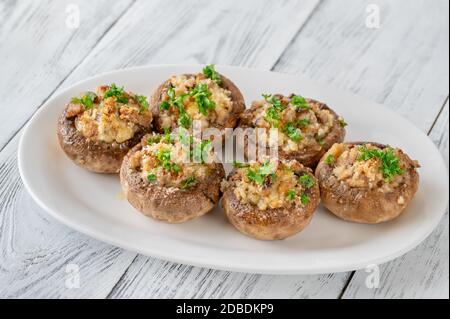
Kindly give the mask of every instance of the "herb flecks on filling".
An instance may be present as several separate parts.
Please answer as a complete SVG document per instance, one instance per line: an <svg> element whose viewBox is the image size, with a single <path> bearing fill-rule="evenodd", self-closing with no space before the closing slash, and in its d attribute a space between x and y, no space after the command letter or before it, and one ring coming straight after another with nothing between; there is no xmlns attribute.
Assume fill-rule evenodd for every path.
<svg viewBox="0 0 450 319"><path fill-rule="evenodd" d="M213 168L214 153L210 141L198 141L183 135L172 135L168 131L164 134L156 134L149 136L146 140L146 144L130 158L131 167L135 170L141 172L143 180L149 183L165 187L173 187L185 190L191 189L208 176Z"/></svg>
<svg viewBox="0 0 450 319"><path fill-rule="evenodd" d="M252 119L254 127L269 128L274 128L278 129L278 146L285 152L302 150L307 147L314 147L320 150L325 143L325 139L332 129L335 124L336 120L333 114L328 109L322 108L318 102L307 99L299 95L292 95L288 97L280 95L263 94L263 99L253 103ZM274 143L270 140L269 143Z"/></svg>
<svg viewBox="0 0 450 319"><path fill-rule="evenodd" d="M235 164L236 173L228 183L234 184L233 192L240 202L256 205L259 210L274 209L284 207L301 207L306 205L311 201L308 192L315 184L314 177L308 173L301 171L301 166L298 162L294 161L276 163L268 161L254 164Z"/></svg>
<svg viewBox="0 0 450 319"><path fill-rule="evenodd" d="M203 69L203 73L198 73L194 75L186 75L174 76L170 79L166 88L164 89L159 107L162 127L171 127L180 126L187 129L191 128L194 120L201 121L202 128L225 124L232 110L231 92L221 87L222 81L220 76L215 70L214 65L209 65Z"/></svg>
<svg viewBox="0 0 450 319"><path fill-rule="evenodd" d="M146 97L141 95L137 95L130 92L126 92L123 87L119 87L114 83L109 86L101 86L97 88L96 92L87 92L78 97L73 97L67 106L66 113L66 118L75 118L75 127L85 138L111 143L122 143L132 138L137 131L150 128L152 116L148 109L149 105Z"/></svg>

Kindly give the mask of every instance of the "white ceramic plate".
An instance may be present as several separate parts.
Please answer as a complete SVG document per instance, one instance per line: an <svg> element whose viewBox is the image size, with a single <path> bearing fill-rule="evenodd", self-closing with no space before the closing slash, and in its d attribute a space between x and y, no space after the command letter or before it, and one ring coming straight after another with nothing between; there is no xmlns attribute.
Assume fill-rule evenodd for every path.
<svg viewBox="0 0 450 319"><path fill-rule="evenodd" d="M33 117L24 130L19 147L19 167L21 176L26 187L38 204L59 221L79 231L106 242L147 255L176 262L220 269L247 272L281 274L303 274L335 272L359 269L371 264L385 262L401 255L413 248L426 238L438 223L446 208L448 197L448 184L447 169L439 152L427 136L405 119L386 108L353 95L312 83L302 78L276 73L232 67L216 67L219 71L234 81L244 94L247 104L267 92L288 94L294 92L323 101L329 105L349 123L347 141L375 141L400 147L421 163L419 191L404 214L394 221L378 225L363 225L346 222L335 217L320 206L309 227L299 234L285 240L269 242L252 239L241 234L228 223L220 208L199 219L183 224L171 225L145 217L133 209L122 196L118 176L101 175L88 172L74 165L64 154L58 144L56 134L56 121L66 102L81 91L90 90L101 84L116 83L134 92L148 95L159 84L173 74L200 71L202 66L186 66L154 66L120 70L97 76L81 82L58 94L44 105Z"/></svg>

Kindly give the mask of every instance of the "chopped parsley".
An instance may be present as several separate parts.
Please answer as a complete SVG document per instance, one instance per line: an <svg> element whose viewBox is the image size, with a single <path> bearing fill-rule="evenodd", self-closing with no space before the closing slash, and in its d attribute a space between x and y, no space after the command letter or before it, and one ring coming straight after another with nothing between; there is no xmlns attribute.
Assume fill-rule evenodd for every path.
<svg viewBox="0 0 450 319"><path fill-rule="evenodd" d="M136 95L135 98L140 107L139 112L141 114L145 112L149 107L149 104L146 97L142 95Z"/></svg>
<svg viewBox="0 0 450 319"><path fill-rule="evenodd" d="M289 122L291 123L287 123L283 128L283 131L289 138L295 142L297 142L301 141L303 137L302 138L301 132L295 125L293 122Z"/></svg>
<svg viewBox="0 0 450 319"><path fill-rule="evenodd" d="M188 94L194 98L199 110L201 114L207 116L209 111L214 109L215 107L215 103L209 98L212 94L208 89L208 85L205 83L200 83Z"/></svg>
<svg viewBox="0 0 450 319"><path fill-rule="evenodd" d="M317 141L317 143L321 146L325 145L326 142L325 141L323 138L318 138Z"/></svg>
<svg viewBox="0 0 450 319"><path fill-rule="evenodd" d="M242 163L235 161L233 161L233 167L236 168L242 168L247 167L250 165Z"/></svg>
<svg viewBox="0 0 450 319"><path fill-rule="evenodd" d="M325 162L326 164L331 165L334 163L334 158L332 154L330 154L326 157Z"/></svg>
<svg viewBox="0 0 450 319"><path fill-rule="evenodd" d="M169 110L170 106L169 102L165 101L163 101L159 104L161 105L159 106L161 110Z"/></svg>
<svg viewBox="0 0 450 319"><path fill-rule="evenodd" d="M346 127L348 125L345 121L344 118L340 117L339 116L338 122L341 127Z"/></svg>
<svg viewBox="0 0 450 319"><path fill-rule="evenodd" d="M295 199L296 195L296 191L294 189L290 189L289 191L288 189L287 196L286 194L287 199L291 201Z"/></svg>
<svg viewBox="0 0 450 319"><path fill-rule="evenodd" d="M255 170L251 168L247 168L247 173L246 175L249 180L261 185L265 182L266 178L270 176L272 179L276 179L276 174L272 172L273 170L273 165L271 165L269 161L265 161L258 169Z"/></svg>
<svg viewBox="0 0 450 319"><path fill-rule="evenodd" d="M189 128L191 125L191 120L189 116L183 108L178 119L178 123L181 127L185 128Z"/></svg>
<svg viewBox="0 0 450 319"><path fill-rule="evenodd" d="M164 128L164 138L163 138L166 143L171 143L173 139L172 138L171 133L169 128Z"/></svg>
<svg viewBox="0 0 450 319"><path fill-rule="evenodd" d="M315 184L315 182L313 178L308 174L303 174L299 179L300 184L305 188L308 189L312 188Z"/></svg>
<svg viewBox="0 0 450 319"><path fill-rule="evenodd" d="M209 78L219 85L221 84L221 78L219 73L215 70L215 65L213 64L212 64L205 66L203 69L203 74L208 78Z"/></svg>
<svg viewBox="0 0 450 319"><path fill-rule="evenodd" d="M270 94L262 94L262 95L266 102L268 102L271 106L267 109L265 117L265 119L271 126L272 127L277 127L281 119L279 112L281 112L283 108L281 101L277 96L273 96Z"/></svg>
<svg viewBox="0 0 450 319"><path fill-rule="evenodd" d="M147 180L150 182L155 182L157 179L156 175L153 173L149 173L147 176Z"/></svg>
<svg viewBox="0 0 450 319"><path fill-rule="evenodd" d="M91 92L88 92L80 98L78 97L74 97L71 99L71 103L84 105L86 109L88 109L92 108L95 100L97 96L95 93Z"/></svg>
<svg viewBox="0 0 450 319"><path fill-rule="evenodd" d="M305 119L300 119L297 121L297 125L301 127L304 127L312 123L311 122L309 119L307 119L303 118Z"/></svg>
<svg viewBox="0 0 450 319"><path fill-rule="evenodd" d="M181 187L184 189L188 188L195 185L197 182L195 178L196 177L190 176L189 177L181 182Z"/></svg>
<svg viewBox="0 0 450 319"><path fill-rule="evenodd" d="M147 144L150 145L154 144L155 143L159 143L161 139L161 136L159 135L154 135L156 136L152 136L147 139Z"/></svg>
<svg viewBox="0 0 450 319"><path fill-rule="evenodd" d="M127 97L123 87L117 87L115 83L112 83L108 90L104 93L104 99L111 97L115 97L117 102L125 104L129 101L128 97Z"/></svg>
<svg viewBox="0 0 450 319"><path fill-rule="evenodd" d="M181 169L177 164L170 161L171 159L171 155L170 150L166 149L162 149L164 150L158 150L154 153L160 165L166 170L170 172L174 172L176 173L180 171Z"/></svg>
<svg viewBox="0 0 450 319"><path fill-rule="evenodd" d="M298 109L309 109L311 108L305 98L299 95L294 95L291 99L291 104L295 106Z"/></svg>
<svg viewBox="0 0 450 319"><path fill-rule="evenodd" d="M204 163L207 157L207 152L210 150L212 142L208 140L202 140L201 142L194 147L192 153L193 161L195 162L199 162Z"/></svg>
<svg viewBox="0 0 450 319"><path fill-rule="evenodd" d="M360 153L358 160L361 161L366 161L375 158L379 159L381 161L381 165L380 169L383 174L383 176L387 182L390 182L395 175L399 175L404 173L400 166L400 159L394 154L394 150L391 148L387 148L382 150L378 149L372 149L366 148L368 147L364 145L358 148Z"/></svg>
<svg viewBox="0 0 450 319"><path fill-rule="evenodd" d="M310 202L310 198L307 194L303 193L302 193L300 197L301 203L305 205L309 204Z"/></svg>

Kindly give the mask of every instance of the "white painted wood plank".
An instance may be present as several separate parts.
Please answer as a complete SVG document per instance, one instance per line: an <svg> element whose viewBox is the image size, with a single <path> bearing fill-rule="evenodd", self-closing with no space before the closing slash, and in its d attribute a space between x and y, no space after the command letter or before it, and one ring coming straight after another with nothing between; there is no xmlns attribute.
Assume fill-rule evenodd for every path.
<svg viewBox="0 0 450 319"><path fill-rule="evenodd" d="M344 1L323 1L289 48L283 55L274 70L290 73L297 73L322 83L327 83L339 88L361 95L390 107L413 122L424 131L428 131L448 94L449 80L448 72L449 66L449 2L445 0L428 1L424 0L399 0L395 1L383 0L348 0ZM380 29L370 29L366 27L366 9L369 4L377 4L380 11Z"/></svg>
<svg viewBox="0 0 450 319"><path fill-rule="evenodd" d="M368 274L363 271L356 272L343 296L345 298L439 298L449 299L449 216L448 209L440 224L425 241L413 250L402 257L388 263L380 265L380 281L379 288L371 289L367 288L365 284L366 277ZM449 143L449 106L448 101L438 120L431 131L430 137L440 149L448 165Z"/></svg>
<svg viewBox="0 0 450 319"><path fill-rule="evenodd" d="M160 27L165 30L172 30L165 39L160 39L161 34L155 34L146 47L124 49L124 40L134 43L146 43L146 37L152 37L151 28L144 31L129 25L131 16L136 21L146 21L155 3L138 3L115 25L95 50L84 61L75 74L65 81L64 85L102 70L152 62L153 52L169 46L160 57L170 52L175 60L173 50L178 52L177 61L209 62L189 51L177 50L179 44L188 45L209 24L197 26L193 30L188 24L193 22L182 15L168 20L169 13L176 9L180 12L190 11L178 8L186 2L178 2L178 6L165 6L160 8L160 19L159 23L155 22L151 27ZM207 15L214 13L220 18L225 11L229 24L240 26L239 44L233 44L228 32L230 28L222 27L216 35L225 41L231 51L225 54L224 49L214 50L212 54L220 54L217 58L213 56L207 58L218 63L227 63L228 59L233 63L245 65L258 65L269 69L279 57L272 55L273 46L285 47L297 30L288 26L296 25L282 19L283 15L292 18L292 12L298 13L297 20L304 19L318 1L287 1L282 8L273 7L266 2L264 9L259 11L249 6L237 6L237 2L228 4L231 8L214 11L213 6ZM10 265L0 278L0 286L4 287L0 295L5 296L41 296L64 297L68 295L67 289L61 287L61 277L42 271L36 266L30 278L22 261L16 264L13 260L21 260L21 256L9 254L7 249L3 248L3 263ZM43 215L29 197L25 196L18 202L14 200L19 192L23 192L22 185L17 186L18 190L13 191L5 184L5 202L0 215L5 220L4 229L13 228L20 222L9 216L24 210L38 220L33 222L37 227L26 232L16 234L24 242L56 227L63 227ZM318 287L330 284L330 288L322 292L323 296L336 297L347 277L344 273L336 276L306 276L294 279L284 278L254 276L257 284L273 287L264 291L283 290L287 281L291 281L291 290L294 295L307 294L311 287L319 283ZM72 295L86 297L101 296L108 286L104 284L105 290L95 288L103 285L100 281L106 278L99 276L101 257L97 261L96 267L89 267L91 260L80 258L77 261L81 269L86 269L86 283ZM89 255L102 255L99 251L105 251L103 255L109 257L109 263L118 266L109 268L114 274L105 275L109 283L122 274L127 261L133 256L121 251L125 257L114 257L112 251L117 251L114 247L100 244L98 249L92 244ZM50 255L64 260L66 253L60 246L49 243L45 256L34 250L35 245L28 245L19 253L44 260ZM158 271L164 273L163 277L172 276L179 278L174 269L181 266L188 272L202 272L198 268L178 265L140 256L139 258L158 266ZM236 287L235 292L223 291L222 294L240 294L245 293L237 289L241 285L242 274L219 272L215 275L225 279L220 285L226 287ZM66 243L64 230L55 241L67 246L83 240L83 236L72 232ZM6 172L5 180L12 181L16 170L14 161ZM196 283L205 296L213 293L205 282L200 281ZM183 284L174 279L169 289L176 291ZM176 296L186 296L195 292L186 290L193 285L187 284L184 290ZM277 12L278 20L267 20L268 12ZM256 12L260 12L261 18L245 22ZM175 29L169 29L180 18L184 22ZM207 42L202 44L204 48L199 51L207 51L210 46ZM122 291L130 296L140 291ZM148 281L154 276L152 272L146 272ZM7 148L15 149L15 139ZM49 261L40 263L45 267L49 266ZM26 293L31 281L33 289ZM11 278L23 278L27 279L11 281ZM258 55L264 62L255 60ZM76 248L73 253L81 253ZM256 41L259 36L263 41ZM269 39L266 34L272 34ZM1 159L0 166L5 161ZM291 35L286 37L289 30ZM154 48L155 42L159 47ZM315 291L316 296L320 291Z"/></svg>
<svg viewBox="0 0 450 319"><path fill-rule="evenodd" d="M92 49L98 41L127 8L131 1L127 0L113 2L104 0L96 1L81 0L75 2L70 0L58 1L0 1L0 96L2 100L0 111L2 122L0 129L0 150L4 146L52 92L71 70L75 68ZM74 3L78 4L80 15L80 28L72 29L66 27L66 5Z"/></svg>
<svg viewBox="0 0 450 319"><path fill-rule="evenodd" d="M165 262L160 262L152 258L147 258L139 255L111 293L109 298L276 298L336 298L347 280L347 275L341 274L301 276L281 276L235 273L181 265Z"/></svg>
<svg viewBox="0 0 450 319"><path fill-rule="evenodd" d="M3 151L0 156L0 298L75 298L88 296L98 298L105 298L136 255L97 241L70 229L56 222L40 209L36 205L24 189L18 173L16 156L18 136ZM79 289L69 283L76 283L73 272L65 272L71 270L71 263L79 266Z"/></svg>

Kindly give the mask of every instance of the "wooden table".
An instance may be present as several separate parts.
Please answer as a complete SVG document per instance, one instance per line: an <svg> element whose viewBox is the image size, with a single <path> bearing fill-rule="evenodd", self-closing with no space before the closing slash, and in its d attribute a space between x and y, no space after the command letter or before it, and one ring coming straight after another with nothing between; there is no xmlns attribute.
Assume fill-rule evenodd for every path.
<svg viewBox="0 0 450 319"><path fill-rule="evenodd" d="M37 109L58 91L84 78L109 70L134 66L168 63L211 63L236 65L301 75L363 96L388 106L413 122L435 142L448 162L449 100L449 4L447 0L327 0L241 1L182 0L62 1L0 0L0 7L0 239L0 297L93 298L171 298L175 297L200 298L404 298L449 297L449 218L447 213L438 228L418 247L402 257L380 266L380 286L376 289L366 288L366 271L300 276L278 276L236 273L206 269L157 260L99 242L56 222L37 206L24 189L17 168L17 147L22 128ZM69 290L65 284L68 264L78 264L81 287ZM74 28L73 9L72 4L77 4L80 12L79 28ZM376 28L376 12L379 8L380 24Z"/></svg>

